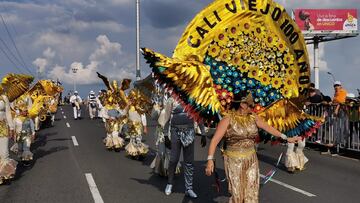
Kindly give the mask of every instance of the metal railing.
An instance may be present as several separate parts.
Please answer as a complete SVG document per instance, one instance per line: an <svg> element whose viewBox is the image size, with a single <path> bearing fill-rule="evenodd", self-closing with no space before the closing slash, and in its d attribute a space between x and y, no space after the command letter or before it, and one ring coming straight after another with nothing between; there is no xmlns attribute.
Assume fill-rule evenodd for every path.
<svg viewBox="0 0 360 203"><path fill-rule="evenodd" d="M320 117L325 116L325 121L322 126L318 130L310 139L309 137L309 142L321 144L328 146L333 146L337 147L338 152L340 148L349 150L358 151L360 152L360 113L359 104L325 105L327 104L311 104L306 106L305 112L311 115L318 116Z"/></svg>

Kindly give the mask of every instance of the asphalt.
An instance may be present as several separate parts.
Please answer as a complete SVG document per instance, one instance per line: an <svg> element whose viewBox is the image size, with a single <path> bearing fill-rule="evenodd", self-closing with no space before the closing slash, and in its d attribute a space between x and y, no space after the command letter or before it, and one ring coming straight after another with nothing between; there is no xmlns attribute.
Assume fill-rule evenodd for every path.
<svg viewBox="0 0 360 203"><path fill-rule="evenodd" d="M127 157L124 151L119 152L107 151L104 146L102 140L105 135L103 125L100 120L90 120L85 112L83 120L75 120L71 118L72 113L70 107L64 106L59 109L54 127L41 130L38 134L36 141L32 147L35 159L31 166L26 167L20 164L18 168L15 180L6 185L0 186L0 202L86 202L95 202L84 174L91 174L103 201L107 203L180 202L226 202L228 197L226 181L222 182L220 194L214 190L214 178L204 176L204 170L207 148L200 148L200 139L196 138L194 188L199 196L195 201L184 197L183 181L182 174L175 179L174 192L171 196L165 196L163 191L167 182L165 178L153 174L149 166L155 155L154 148L154 123L150 121L149 134L144 137L145 142L151 146L152 150L144 160L133 160ZM260 202L274 203L281 202L301 203L306 202L315 202L340 203L360 202L360 162L356 159L320 155L319 151L312 149L306 149L305 153L309 160L304 172L293 174L288 174L281 164L273 178L275 182L269 182L260 188ZM265 174L274 167L280 154L285 151L285 146L260 145L258 151L261 173ZM220 177L224 178L223 164L218 150L217 155L217 166ZM71 136L76 136L79 146L74 146Z"/></svg>

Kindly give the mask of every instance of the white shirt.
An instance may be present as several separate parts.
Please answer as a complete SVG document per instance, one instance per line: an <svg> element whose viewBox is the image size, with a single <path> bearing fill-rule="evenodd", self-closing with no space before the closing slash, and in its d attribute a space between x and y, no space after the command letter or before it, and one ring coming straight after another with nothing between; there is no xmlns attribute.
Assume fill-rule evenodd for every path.
<svg viewBox="0 0 360 203"><path fill-rule="evenodd" d="M75 103L77 101L79 103L83 102L82 101L81 97L79 95L75 96L77 95L73 95L70 97L70 101L71 103Z"/></svg>

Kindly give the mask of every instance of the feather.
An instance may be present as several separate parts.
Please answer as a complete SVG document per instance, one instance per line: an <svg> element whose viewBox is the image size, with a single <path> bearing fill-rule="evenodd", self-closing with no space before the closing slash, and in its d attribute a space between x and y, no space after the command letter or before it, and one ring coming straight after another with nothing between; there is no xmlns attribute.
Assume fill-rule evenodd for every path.
<svg viewBox="0 0 360 203"><path fill-rule="evenodd" d="M98 72L96 72L99 78L102 79L105 85L108 89L109 90L113 90L113 89L110 84L110 82L107 77L103 75Z"/></svg>

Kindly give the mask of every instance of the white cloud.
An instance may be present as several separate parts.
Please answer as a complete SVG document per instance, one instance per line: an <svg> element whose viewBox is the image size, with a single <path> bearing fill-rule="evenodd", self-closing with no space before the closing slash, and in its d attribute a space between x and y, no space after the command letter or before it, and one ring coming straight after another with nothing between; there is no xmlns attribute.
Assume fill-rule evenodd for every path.
<svg viewBox="0 0 360 203"><path fill-rule="evenodd" d="M55 57L55 53L56 54L54 50L53 50L49 47L45 50L44 50L43 54L46 58L50 58L50 59Z"/></svg>
<svg viewBox="0 0 360 203"><path fill-rule="evenodd" d="M100 46L100 47L96 49L94 53L93 52L89 58L91 60L100 60L104 57L112 55L119 55L122 53L121 48L121 43L111 42L110 41L106 35L99 35L96 40Z"/></svg>
<svg viewBox="0 0 360 203"><path fill-rule="evenodd" d="M78 20L74 21L73 20L70 24L70 29L72 29L76 31L80 31L99 30L106 30L112 32L122 33L123 32L127 32L129 29L125 26L114 21L93 21L89 22Z"/></svg>
<svg viewBox="0 0 360 203"><path fill-rule="evenodd" d="M122 79L126 77L132 78L135 76L129 72L129 68L133 66L125 64L130 64L129 61L123 61L124 66L120 68L118 63L120 62L115 59L119 59L122 55L121 44L116 42L111 42L106 35L99 35L96 39L97 44L97 48L90 54L89 59L89 64L85 66L80 62L75 62L71 63L70 67L61 66L57 65L51 70L49 72L48 76L53 79L58 79L59 77L63 83L72 84L75 79L76 83L82 85L100 83L101 81L97 76L96 72L99 71L108 76L114 79ZM77 72L75 75L71 69L77 68Z"/></svg>
<svg viewBox="0 0 360 203"><path fill-rule="evenodd" d="M48 60L44 58L38 58L34 60L32 64L36 66L37 67L39 72L42 73L44 73L45 70L47 65L48 65Z"/></svg>

